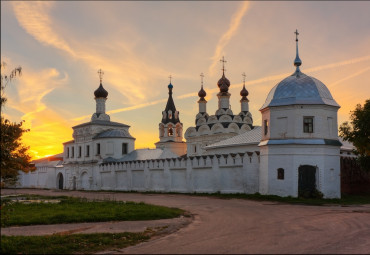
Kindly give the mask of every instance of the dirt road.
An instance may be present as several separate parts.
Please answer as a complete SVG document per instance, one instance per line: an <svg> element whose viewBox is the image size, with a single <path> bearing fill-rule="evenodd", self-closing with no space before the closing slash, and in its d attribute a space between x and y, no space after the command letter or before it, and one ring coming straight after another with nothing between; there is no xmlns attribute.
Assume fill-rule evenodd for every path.
<svg viewBox="0 0 370 255"><path fill-rule="evenodd" d="M185 209L195 215L193 222L176 232L160 238L118 251L109 251L105 253L194 253L200 254L209 253L306 253L370 253L370 205L342 207L338 206L313 206L281 204L273 202L260 202L237 199L228 200L209 197L201 197L182 195L172 195L99 192L64 191L42 190L25 190L16 190L17 193L27 193L47 195L65 195L99 199L111 199L129 201L136 201ZM2 195L12 193L12 190L2 190Z"/></svg>

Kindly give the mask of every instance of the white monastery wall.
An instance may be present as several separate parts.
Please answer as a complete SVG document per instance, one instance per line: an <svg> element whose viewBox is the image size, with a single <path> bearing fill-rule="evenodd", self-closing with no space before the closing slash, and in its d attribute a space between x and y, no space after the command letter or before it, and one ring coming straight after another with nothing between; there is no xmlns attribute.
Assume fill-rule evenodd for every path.
<svg viewBox="0 0 370 255"><path fill-rule="evenodd" d="M162 159L139 161L132 161L113 164L108 164L100 165L94 164L83 166L80 164L68 164L63 167L48 167L46 171L40 168L33 172L29 173L20 172L20 187L49 188L58 188L58 179L61 174L63 177L63 189L96 190L150 191L167 192L196 192L201 193L208 192L212 193L216 192L227 193L254 193L258 192L259 188L258 182L259 178L259 156L255 153L246 153L244 154L231 154L200 156L184 158ZM37 183L37 186L31 186L30 183Z"/></svg>

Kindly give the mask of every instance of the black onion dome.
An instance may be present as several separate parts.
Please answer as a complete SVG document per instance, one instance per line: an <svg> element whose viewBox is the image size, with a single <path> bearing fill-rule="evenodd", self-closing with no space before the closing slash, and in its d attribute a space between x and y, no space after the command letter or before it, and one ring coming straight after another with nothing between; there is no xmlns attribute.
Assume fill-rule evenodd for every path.
<svg viewBox="0 0 370 255"><path fill-rule="evenodd" d="M222 84L221 84L220 88L220 92L224 93L228 92L228 86L224 83Z"/></svg>
<svg viewBox="0 0 370 255"><path fill-rule="evenodd" d="M99 97L107 98L108 94L108 93L103 87L101 83L100 84L100 85L97 90L95 90L94 94L96 98L101 98Z"/></svg>
<svg viewBox="0 0 370 255"><path fill-rule="evenodd" d="M221 78L220 78L217 84L220 89L221 89L221 87L223 84L227 86L227 89L230 85L230 81L225 77L224 72Z"/></svg>
<svg viewBox="0 0 370 255"><path fill-rule="evenodd" d="M200 92L199 90L198 95L200 98L204 98L206 96L206 92L203 88L203 87L202 85Z"/></svg>
<svg viewBox="0 0 370 255"><path fill-rule="evenodd" d="M244 84L243 87L243 88L240 93L240 96L244 97L243 98L248 96L249 94L249 93L246 89Z"/></svg>

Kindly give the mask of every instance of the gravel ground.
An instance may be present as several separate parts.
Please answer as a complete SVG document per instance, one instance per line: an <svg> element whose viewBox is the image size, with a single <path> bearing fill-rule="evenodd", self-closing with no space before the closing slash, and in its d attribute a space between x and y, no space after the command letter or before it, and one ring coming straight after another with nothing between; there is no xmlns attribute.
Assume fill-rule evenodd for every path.
<svg viewBox="0 0 370 255"><path fill-rule="evenodd" d="M179 218L166 233L161 236L140 244L120 250L102 252L107 254L118 253L188 253L198 254L211 253L215 254L238 253L325 253L370 254L370 205L352 206L312 206L283 204L272 202L261 202L238 199L223 199L182 195L162 194L147 194L100 192L62 191L26 189L16 190L16 193L24 193L46 195L62 195L75 196L98 199L108 199L142 202L180 208L188 211L194 216L191 218ZM81 231L98 231L112 227L113 223L94 223L98 225ZM155 221L137 222L144 229ZM14 190L6 189L1 191L2 195L14 193ZM172 225L168 221L162 224ZM70 224L61 224L57 226Z"/></svg>

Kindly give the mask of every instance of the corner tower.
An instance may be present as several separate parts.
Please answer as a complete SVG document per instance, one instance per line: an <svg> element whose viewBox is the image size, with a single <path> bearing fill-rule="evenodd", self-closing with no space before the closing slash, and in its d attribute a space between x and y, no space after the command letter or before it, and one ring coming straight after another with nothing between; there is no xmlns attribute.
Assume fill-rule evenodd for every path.
<svg viewBox="0 0 370 255"><path fill-rule="evenodd" d="M294 62L295 72L280 82L272 88L260 110L262 114L262 138L260 144L260 193L284 196L314 196L319 190L327 198L340 198L340 148L341 144L338 138L338 131L337 112L340 107L334 99L326 86L320 81L301 72L300 68L302 62L298 54L298 31L296 31L296 56Z"/></svg>
<svg viewBox="0 0 370 255"><path fill-rule="evenodd" d="M186 144L183 140L183 125L180 121L179 116L179 111L177 111L173 100L172 94L173 86L171 81L172 77L170 75L170 82L168 86L169 94L167 103L164 111L162 111L162 119L159 125L159 137L160 141L155 144L156 148L165 149L169 149L174 153L180 156L186 154Z"/></svg>

